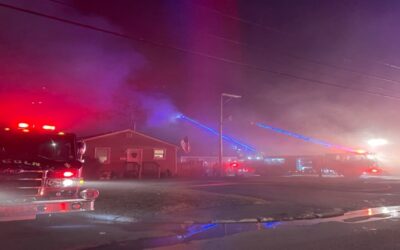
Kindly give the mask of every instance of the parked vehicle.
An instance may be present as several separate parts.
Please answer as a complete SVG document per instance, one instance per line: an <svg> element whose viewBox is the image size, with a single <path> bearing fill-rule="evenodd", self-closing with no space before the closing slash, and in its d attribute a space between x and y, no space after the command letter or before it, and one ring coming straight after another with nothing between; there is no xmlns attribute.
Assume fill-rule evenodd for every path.
<svg viewBox="0 0 400 250"><path fill-rule="evenodd" d="M100 193L95 189L89 189L81 190L83 164L81 159L86 146L82 143L78 143L74 134L55 131L55 127L50 125L36 126L25 123L19 123L17 127L6 127L1 129L0 134L0 221L9 221L34 219L39 215L58 213L63 213L94 210L94 202Z"/></svg>

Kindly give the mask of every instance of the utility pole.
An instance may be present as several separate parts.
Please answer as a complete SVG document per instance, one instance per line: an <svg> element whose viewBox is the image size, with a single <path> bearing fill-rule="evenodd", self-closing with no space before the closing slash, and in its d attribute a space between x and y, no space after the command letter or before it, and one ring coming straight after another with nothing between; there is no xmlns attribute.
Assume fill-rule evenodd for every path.
<svg viewBox="0 0 400 250"><path fill-rule="evenodd" d="M218 153L219 164L218 175L221 176L223 175L223 113L224 97L233 98L237 98L235 99L241 98L241 96L232 94L224 93L223 92L220 96L220 111L219 130L219 155Z"/></svg>
<svg viewBox="0 0 400 250"><path fill-rule="evenodd" d="M221 94L220 99L220 111L219 130L219 152L218 157L219 161L218 168L218 175L221 176L223 171L223 132L223 94Z"/></svg>

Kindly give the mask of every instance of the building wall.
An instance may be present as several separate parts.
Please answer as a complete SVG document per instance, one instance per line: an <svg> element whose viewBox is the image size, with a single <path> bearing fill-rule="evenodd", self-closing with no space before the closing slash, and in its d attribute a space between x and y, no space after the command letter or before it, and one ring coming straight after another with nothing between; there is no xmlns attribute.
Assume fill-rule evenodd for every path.
<svg viewBox="0 0 400 250"><path fill-rule="evenodd" d="M175 146L149 138L140 134L137 134L132 131L126 131L126 132L85 140L87 147L85 158L92 162L95 157L95 152L96 148L110 148L110 163L97 164L101 170L112 170L118 177L122 177L123 173L127 167L127 149L132 148L137 149L141 149L142 151L143 175L157 175L159 165L161 169L161 172L165 174L168 170L172 174L176 174L177 170L177 149ZM154 149L165 149L165 159L154 159Z"/></svg>

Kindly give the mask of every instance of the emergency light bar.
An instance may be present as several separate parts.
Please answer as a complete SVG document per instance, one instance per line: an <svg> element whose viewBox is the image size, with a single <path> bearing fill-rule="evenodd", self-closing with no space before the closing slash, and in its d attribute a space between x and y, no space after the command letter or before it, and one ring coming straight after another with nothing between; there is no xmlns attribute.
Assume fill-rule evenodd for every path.
<svg viewBox="0 0 400 250"><path fill-rule="evenodd" d="M35 124L31 124L24 122L19 122L17 125L16 129L17 129L22 132L27 133L31 131L32 130L30 129L35 130L35 128L39 128L40 126L36 126ZM50 131L54 131L56 130L56 126L52 125L44 124L46 125L42 125L41 128L44 130ZM12 131L10 130L14 127L3 127L4 131ZM60 131L60 132L56 133L59 135L65 135L65 132Z"/></svg>
<svg viewBox="0 0 400 250"><path fill-rule="evenodd" d="M44 125L41 127L45 130L55 130L55 126L51 125Z"/></svg>
<svg viewBox="0 0 400 250"><path fill-rule="evenodd" d="M20 122L18 125L19 128L28 128L29 126L29 124L28 123Z"/></svg>

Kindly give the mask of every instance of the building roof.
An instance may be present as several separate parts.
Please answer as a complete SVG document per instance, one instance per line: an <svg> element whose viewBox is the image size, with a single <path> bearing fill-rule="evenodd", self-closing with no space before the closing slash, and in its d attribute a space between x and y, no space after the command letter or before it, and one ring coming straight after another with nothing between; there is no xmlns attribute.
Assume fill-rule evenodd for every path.
<svg viewBox="0 0 400 250"><path fill-rule="evenodd" d="M162 140L145 134L135 131L131 129L124 129L126 130L113 131L95 135L82 137L83 140L86 141L94 140L95 139L107 137L123 133L130 132L135 134L149 139L155 141L171 146L178 148L178 146L168 142Z"/></svg>

